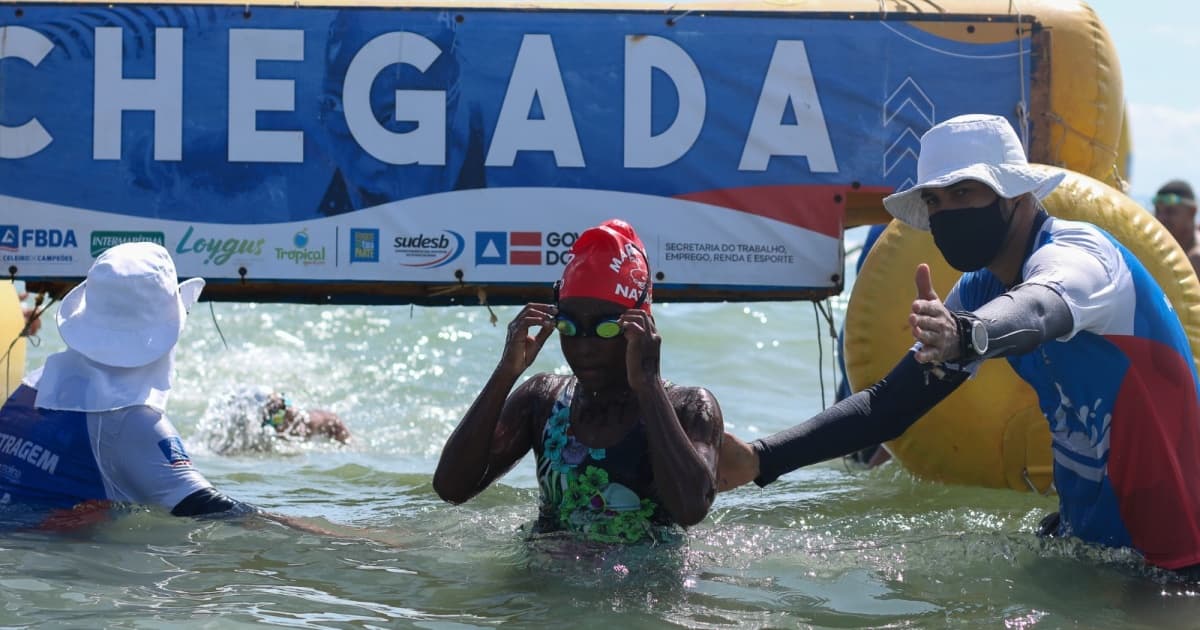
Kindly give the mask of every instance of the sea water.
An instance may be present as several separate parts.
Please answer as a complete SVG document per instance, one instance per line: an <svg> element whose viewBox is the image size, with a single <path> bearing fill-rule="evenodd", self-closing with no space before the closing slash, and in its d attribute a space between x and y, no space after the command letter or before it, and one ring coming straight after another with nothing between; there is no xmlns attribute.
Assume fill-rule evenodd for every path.
<svg viewBox="0 0 1200 630"><path fill-rule="evenodd" d="M169 415L184 436L194 463L219 489L239 499L335 531L338 537L302 533L279 525L196 521L138 509L98 528L69 535L23 533L0 536L0 627L230 627L269 625L308 628L403 627L438 628L488 627L846 627L1119 628L1200 627L1200 598L1127 552L1096 550L1070 541L1041 541L1033 533L1040 518L1056 507L1052 496L920 482L893 463L865 472L834 461L794 472L763 489L752 485L719 495L708 517L678 541L657 546L595 547L554 540L527 543L526 531L536 515L536 484L531 456L470 503L457 507L440 502L430 484L442 445L498 361L512 307L319 306L203 303L194 308L179 346ZM792 426L831 404L835 382L830 326L809 303L655 304L654 311L663 339L663 376L680 384L707 386L719 398L728 430L748 440ZM354 435L347 447L325 442L213 451L214 416L231 393L249 385L274 388L302 407L330 409L343 416ZM61 347L51 313L28 362L35 366ZM529 372L567 372L556 338L552 336ZM845 301L829 303L836 325L844 318ZM238 444L262 444L247 432Z"/></svg>

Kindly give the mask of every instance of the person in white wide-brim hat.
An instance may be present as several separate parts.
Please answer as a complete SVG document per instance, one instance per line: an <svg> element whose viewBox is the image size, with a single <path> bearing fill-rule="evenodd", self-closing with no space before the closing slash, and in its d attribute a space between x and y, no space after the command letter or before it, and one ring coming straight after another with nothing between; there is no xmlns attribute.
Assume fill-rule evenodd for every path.
<svg viewBox="0 0 1200 630"><path fill-rule="evenodd" d="M916 295L907 321L916 344L884 379L795 427L749 444L728 436L721 453L720 474L723 490L753 480L761 486L796 468L894 439L976 372L983 360L1002 357L1034 388L1051 427L1060 510L1043 521L1041 534L1071 536L1103 546L1134 548L1150 564L1200 578L1200 418L1200 399L1189 341L1168 299L1136 257L1104 231L1090 224L1050 218L1039 202L1063 180L1064 173L1029 167L1018 136L1005 118L988 115L965 115L935 125L921 139L917 184L883 200L890 214L917 229L931 230L938 250L953 267L964 272L943 302L934 290L928 265L916 268Z"/></svg>
<svg viewBox="0 0 1200 630"><path fill-rule="evenodd" d="M217 492L192 464L178 433L165 415L176 347L190 308L197 300L205 282L197 277L178 284L174 263L165 249L154 243L128 243L111 248L99 256L83 281L62 300L56 320L67 349L48 357L43 368L31 372L0 410L0 513L7 524L55 529L72 528L107 519L111 503L134 503L160 507L176 515L247 514L256 510Z"/></svg>

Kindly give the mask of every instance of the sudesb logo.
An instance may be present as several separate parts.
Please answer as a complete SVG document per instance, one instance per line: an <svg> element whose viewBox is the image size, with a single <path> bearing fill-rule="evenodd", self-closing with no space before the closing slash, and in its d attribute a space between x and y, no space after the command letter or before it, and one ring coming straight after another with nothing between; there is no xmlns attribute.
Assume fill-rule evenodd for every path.
<svg viewBox="0 0 1200 630"><path fill-rule="evenodd" d="M460 234L451 230L444 230L439 234L430 236L423 233L399 235L393 238L393 248L402 265L411 267L428 268L437 268L448 264L458 258L465 248L465 238Z"/></svg>

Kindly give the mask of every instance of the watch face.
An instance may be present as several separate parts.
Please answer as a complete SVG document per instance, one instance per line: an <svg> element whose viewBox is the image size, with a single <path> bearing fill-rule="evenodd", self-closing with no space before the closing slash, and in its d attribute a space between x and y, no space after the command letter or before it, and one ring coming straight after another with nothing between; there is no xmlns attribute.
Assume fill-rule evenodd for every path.
<svg viewBox="0 0 1200 630"><path fill-rule="evenodd" d="M987 352L988 346L988 337L986 329L982 322L974 321L971 332L972 338L972 344L976 353L981 355Z"/></svg>

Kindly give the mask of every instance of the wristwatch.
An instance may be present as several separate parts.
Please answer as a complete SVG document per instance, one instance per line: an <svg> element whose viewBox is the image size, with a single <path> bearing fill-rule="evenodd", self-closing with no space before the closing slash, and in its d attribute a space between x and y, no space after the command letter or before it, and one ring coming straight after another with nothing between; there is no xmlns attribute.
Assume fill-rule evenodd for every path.
<svg viewBox="0 0 1200 630"><path fill-rule="evenodd" d="M967 362L979 359L987 353L989 342L987 330L983 322L971 312L961 311L952 313L956 320L959 338L960 361Z"/></svg>

